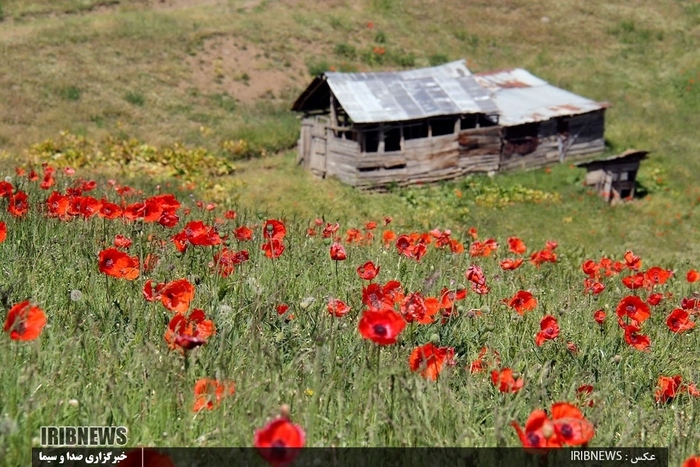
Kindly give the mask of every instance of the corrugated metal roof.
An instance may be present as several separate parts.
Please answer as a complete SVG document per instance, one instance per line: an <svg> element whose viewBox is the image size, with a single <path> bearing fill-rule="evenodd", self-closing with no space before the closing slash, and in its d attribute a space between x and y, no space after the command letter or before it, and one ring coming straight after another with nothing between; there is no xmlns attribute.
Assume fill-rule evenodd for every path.
<svg viewBox="0 0 700 467"><path fill-rule="evenodd" d="M488 114L497 114L498 110L495 104L489 97L488 91L480 86L466 66L464 61L460 60L435 67L395 72L349 73L326 72L325 78L333 93L343 108L355 123L373 123L419 119L434 116L481 113Z"/></svg>
<svg viewBox="0 0 700 467"><path fill-rule="evenodd" d="M608 107L608 103L602 103L591 100L554 86L522 69L518 68L494 72L481 73L473 75L479 84L490 91L490 96L496 104L500 115L499 124L506 126L518 125L531 122L548 120L555 117L580 114L602 109Z"/></svg>

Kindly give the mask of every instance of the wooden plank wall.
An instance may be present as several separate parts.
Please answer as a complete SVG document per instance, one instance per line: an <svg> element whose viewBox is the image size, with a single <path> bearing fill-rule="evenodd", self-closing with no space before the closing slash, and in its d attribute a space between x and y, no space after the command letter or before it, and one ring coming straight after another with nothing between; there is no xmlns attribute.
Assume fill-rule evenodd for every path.
<svg viewBox="0 0 700 467"><path fill-rule="evenodd" d="M455 134L402 141L402 151L363 153L357 141L336 137L329 125L328 117L314 116L303 120L301 136L299 142L299 157L304 166L319 176L336 176L345 183L361 187L381 187L394 182L400 186L421 183L429 183L458 177L471 173L543 167L559 161L562 144L561 136L557 134L557 123L554 119L541 123L535 150L523 155L517 153L507 154L503 151L502 127L498 126L462 130ZM604 110L569 118L570 143L565 154L565 160L579 159L604 150Z"/></svg>

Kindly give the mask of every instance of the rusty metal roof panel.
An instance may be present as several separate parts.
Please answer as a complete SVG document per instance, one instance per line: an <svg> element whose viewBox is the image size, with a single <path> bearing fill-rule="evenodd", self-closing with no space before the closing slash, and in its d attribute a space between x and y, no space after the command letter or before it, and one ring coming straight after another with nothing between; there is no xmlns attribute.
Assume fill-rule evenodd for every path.
<svg viewBox="0 0 700 467"><path fill-rule="evenodd" d="M539 121L545 121L556 117L586 113L606 108L608 104L594 101L554 86L522 69L512 69L494 72L480 73L473 76L479 84L490 91L490 96L497 106L500 115L499 124L506 126L510 126Z"/></svg>
<svg viewBox="0 0 700 467"><path fill-rule="evenodd" d="M326 73L325 78L330 88L340 104L355 123L373 123L412 120L434 116L479 113L493 114L497 112L496 106L489 97L488 92L480 86L462 61L456 61L441 66L397 72L353 73Z"/></svg>

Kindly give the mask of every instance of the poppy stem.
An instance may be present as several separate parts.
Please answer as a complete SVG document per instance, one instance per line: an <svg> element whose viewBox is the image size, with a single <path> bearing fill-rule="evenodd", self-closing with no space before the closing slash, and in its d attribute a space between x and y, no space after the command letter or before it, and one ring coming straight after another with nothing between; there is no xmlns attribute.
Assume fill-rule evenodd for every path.
<svg viewBox="0 0 700 467"><path fill-rule="evenodd" d="M377 355L376 366L377 374L380 374L380 358L382 345L377 345Z"/></svg>

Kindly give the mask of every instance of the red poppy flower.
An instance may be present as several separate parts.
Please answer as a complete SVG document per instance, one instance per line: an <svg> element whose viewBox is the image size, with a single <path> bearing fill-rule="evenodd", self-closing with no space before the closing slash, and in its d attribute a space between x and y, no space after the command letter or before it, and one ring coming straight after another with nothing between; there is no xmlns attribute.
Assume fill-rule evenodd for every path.
<svg viewBox="0 0 700 467"><path fill-rule="evenodd" d="M212 410L218 406L224 397L230 396L235 393L235 383L232 381L227 381L221 382L215 379L203 378L195 382L194 392L195 398L193 408L193 412L198 412L203 409Z"/></svg>
<svg viewBox="0 0 700 467"><path fill-rule="evenodd" d="M510 423L515 429L523 446L527 448L558 448L562 446L561 442L555 434L554 426L544 410L539 409L533 411L528 418L523 431L517 422L513 421Z"/></svg>
<svg viewBox="0 0 700 467"><path fill-rule="evenodd" d="M700 397L700 389L698 389L694 383L688 383L682 388L691 396L696 397Z"/></svg>
<svg viewBox="0 0 700 467"><path fill-rule="evenodd" d="M650 288L656 285L663 285L673 276L673 272L669 270L666 270L656 266L655 266L648 269L645 273L645 286Z"/></svg>
<svg viewBox="0 0 700 467"><path fill-rule="evenodd" d="M452 290L445 288L443 288L440 293L440 308L447 309L453 306L455 301L462 300L466 299L467 293L467 289L462 289Z"/></svg>
<svg viewBox="0 0 700 467"><path fill-rule="evenodd" d="M640 330L639 326L631 325L625 327L625 341L631 346L639 350L646 351L650 348L650 339L647 335L638 334Z"/></svg>
<svg viewBox="0 0 700 467"><path fill-rule="evenodd" d="M518 259L506 259L500 262L500 267L504 270L515 270L521 266L524 260L522 258Z"/></svg>
<svg viewBox="0 0 700 467"><path fill-rule="evenodd" d="M414 348L409 358L409 364L411 371L415 372L420 371L422 376L429 380L435 381L442 370L446 362L448 363L452 361L454 357L454 348L446 347L437 347L432 343L428 343L424 345Z"/></svg>
<svg viewBox="0 0 700 467"><path fill-rule="evenodd" d="M696 282L700 280L700 273L694 269L690 269L686 275L686 278L687 282L692 283Z"/></svg>
<svg viewBox="0 0 700 467"><path fill-rule="evenodd" d="M507 304L511 308L515 310L518 314L523 315L527 311L533 310L537 305L538 302L530 292L520 290L510 299L504 299L503 302Z"/></svg>
<svg viewBox="0 0 700 467"><path fill-rule="evenodd" d="M153 281L150 279L145 282L142 292L145 299L150 302L157 301L161 300L160 292L165 285L165 283L160 283L156 285L155 290L153 288Z"/></svg>
<svg viewBox="0 0 700 467"><path fill-rule="evenodd" d="M144 261L142 267L144 272L149 272L155 269L159 261L159 257L152 253L148 253L144 259Z"/></svg>
<svg viewBox="0 0 700 467"><path fill-rule="evenodd" d="M211 267L216 269L219 275L223 277L227 277L234 272L234 266L248 260L248 252L244 250L240 252L236 252L225 247L222 250L215 254L213 260L209 265Z"/></svg>
<svg viewBox="0 0 700 467"><path fill-rule="evenodd" d="M9 196L9 200L8 207L7 211L12 215L16 217L21 217L25 215L28 211L29 207L27 200L27 193L18 190L15 194Z"/></svg>
<svg viewBox="0 0 700 467"><path fill-rule="evenodd" d="M530 257L530 262L538 267L545 262L556 263L557 259L557 255L553 251L553 250L549 248L545 248L545 249L532 253Z"/></svg>
<svg viewBox="0 0 700 467"><path fill-rule="evenodd" d="M600 282L594 280L587 277L584 281L584 293L590 292L595 295L599 294L605 289L605 285Z"/></svg>
<svg viewBox="0 0 700 467"><path fill-rule="evenodd" d="M574 342L570 341L568 342L567 343L567 350L573 354L576 355L579 353L579 349L577 345Z"/></svg>
<svg viewBox="0 0 700 467"><path fill-rule="evenodd" d="M412 255L413 242L408 235L403 234L397 238L395 243L396 247L400 254L407 257L411 257Z"/></svg>
<svg viewBox="0 0 700 467"><path fill-rule="evenodd" d="M118 278L123 278L129 280L135 280L139 275L139 270L140 266L138 257L132 257L125 253L113 247L99 252L99 258L98 265L101 272L107 275Z"/></svg>
<svg viewBox="0 0 700 467"><path fill-rule="evenodd" d="M589 442L595 434L594 425L584 418L579 408L567 403L555 403L552 407L552 420L548 418L546 412L540 409L533 411L528 418L524 432L515 420L510 424L515 428L523 446L527 448L548 448L560 447L564 444L571 445L583 445Z"/></svg>
<svg viewBox="0 0 700 467"><path fill-rule="evenodd" d="M467 234L474 240L476 240L478 237L478 232L476 228L475 227L471 227L467 230Z"/></svg>
<svg viewBox="0 0 700 467"><path fill-rule="evenodd" d="M654 396L657 403L664 403L671 399L675 398L680 387L681 381L682 379L680 375L677 375L672 377L660 376L657 382L657 389Z"/></svg>
<svg viewBox="0 0 700 467"><path fill-rule="evenodd" d="M100 202L100 208L97 214L100 217L112 220L119 218L123 215L123 210L116 204L110 202L104 198Z"/></svg>
<svg viewBox="0 0 700 467"><path fill-rule="evenodd" d="M589 278L593 279L597 279L599 276L600 266L592 260L588 259L582 265L582 270Z"/></svg>
<svg viewBox="0 0 700 467"><path fill-rule="evenodd" d="M681 333L689 330L694 328L696 324L694 321L690 320L690 314L685 310L678 308L676 308L667 316L666 323L668 327L672 332L677 333Z"/></svg>
<svg viewBox="0 0 700 467"><path fill-rule="evenodd" d="M495 243L489 243L485 242L475 241L470 246L469 253L471 257L489 257L493 249L491 247Z"/></svg>
<svg viewBox="0 0 700 467"><path fill-rule="evenodd" d="M0 198L5 198L5 197L9 198L12 194L14 189L12 185L8 182L4 181L0 181Z"/></svg>
<svg viewBox="0 0 700 467"><path fill-rule="evenodd" d="M195 288L188 280L183 278L167 283L160 291L161 301L166 308L171 311L179 314L183 314L188 310L190 303L194 297L195 292Z"/></svg>
<svg viewBox="0 0 700 467"><path fill-rule="evenodd" d="M400 311L406 321L410 323L411 322L416 321L422 324L429 324L433 322L433 316L440 310L440 305L437 299L432 297L424 298L420 292L415 292L407 295L401 302Z"/></svg>
<svg viewBox="0 0 700 467"><path fill-rule="evenodd" d="M120 234L119 234L115 236L114 242L114 246L118 248L127 248L131 246L132 244L132 240Z"/></svg>
<svg viewBox="0 0 700 467"><path fill-rule="evenodd" d="M507 240L509 247L509 251L516 254L524 254L527 249L524 243L520 238L516 237L509 237Z"/></svg>
<svg viewBox="0 0 700 467"><path fill-rule="evenodd" d="M329 238L333 236L333 234L337 232L340 227L339 223L332 224L328 223L327 224L322 231L322 234L323 238Z"/></svg>
<svg viewBox="0 0 700 467"><path fill-rule="evenodd" d="M56 191L55 191L46 199L46 206L49 217L55 217L64 218L68 216L68 209L70 203L68 197L67 197Z"/></svg>
<svg viewBox="0 0 700 467"><path fill-rule="evenodd" d="M700 300L698 300L694 298L684 297L681 301L681 308L687 310L695 310L699 308L700 308Z"/></svg>
<svg viewBox="0 0 700 467"><path fill-rule="evenodd" d="M330 256L332 260L337 261L344 261L347 257L346 252L343 246L339 243L336 242L331 245L330 250Z"/></svg>
<svg viewBox="0 0 700 467"><path fill-rule="evenodd" d="M504 368L499 371L494 369L491 374L491 378L493 383L500 392L507 393L516 393L521 390L524 384L524 379L522 378L514 379L512 370L509 368Z"/></svg>
<svg viewBox="0 0 700 467"><path fill-rule="evenodd" d="M200 246L213 246L221 244L221 239L218 233L214 227L210 227L206 225L201 221L192 221L185 225L184 232L188 242L193 245Z"/></svg>
<svg viewBox="0 0 700 467"><path fill-rule="evenodd" d="M212 336L215 332L215 328L213 322L206 318L204 311L200 309L194 309L189 315L179 314L174 315L169 324L164 336L165 341L168 343L171 349L179 348L183 352L205 344L208 338Z"/></svg>
<svg viewBox="0 0 700 467"><path fill-rule="evenodd" d="M7 234L7 227L5 222L1 222L0 220L0 243L2 243L5 241Z"/></svg>
<svg viewBox="0 0 700 467"><path fill-rule="evenodd" d="M560 332L560 329L556 317L549 315L545 315L540 322L540 331L536 335L535 340L538 347L542 345L546 340L551 340L557 338Z"/></svg>
<svg viewBox="0 0 700 467"><path fill-rule="evenodd" d="M634 270L639 270L641 267L642 261L640 257L635 255L630 249L625 253L624 257L627 268Z"/></svg>
<svg viewBox="0 0 700 467"><path fill-rule="evenodd" d="M658 305L661 301L663 298L663 294L659 293L654 293L650 294L646 301L649 305L654 306Z"/></svg>
<svg viewBox="0 0 700 467"><path fill-rule="evenodd" d="M280 257L285 250L285 247L281 240L274 238L264 242L261 246L261 250L265 251L265 256L272 259Z"/></svg>
<svg viewBox="0 0 700 467"><path fill-rule="evenodd" d="M369 284L367 287L363 287L363 294L362 301L368 308L376 310L383 308L392 308L395 303L400 303L403 299L403 295L401 285L398 281L390 281L383 286L376 284Z"/></svg>
<svg viewBox="0 0 700 467"><path fill-rule="evenodd" d="M252 240L253 236L253 230L245 226L240 226L242 227L239 227L234 230L234 234L239 241L248 241Z"/></svg>
<svg viewBox="0 0 700 467"><path fill-rule="evenodd" d="M501 365L500 354L496 351L492 349L492 356L487 362L485 359L490 349L487 347L483 347L480 351L477 358L471 362L469 367L470 373L474 373L479 372L484 370L488 367Z"/></svg>
<svg viewBox="0 0 700 467"><path fill-rule="evenodd" d="M11 340L27 341L35 339L40 335L47 321L44 311L38 307L33 305L27 300L12 306L8 312L3 329L4 332L9 332Z"/></svg>
<svg viewBox="0 0 700 467"><path fill-rule="evenodd" d="M698 456L692 456L686 459L683 463L681 467L700 467L700 455Z"/></svg>
<svg viewBox="0 0 700 467"><path fill-rule="evenodd" d="M486 283L486 279L483 271L481 267L477 265L471 265L465 273L466 279L473 283L480 285L484 285Z"/></svg>
<svg viewBox="0 0 700 467"><path fill-rule="evenodd" d="M188 244L186 235L187 234L183 231L171 237L171 241L172 241L176 248L180 253L184 253L186 251Z"/></svg>
<svg viewBox="0 0 700 467"><path fill-rule="evenodd" d="M365 339L369 339L380 345L390 345L396 343L398 335L402 332L406 325L406 322L401 315L397 313L391 308L386 307L378 310L368 310L364 312L359 322L358 327L360 333Z"/></svg>
<svg viewBox="0 0 700 467"><path fill-rule="evenodd" d="M178 224L180 219L178 215L171 211L165 211L160 216L157 221L161 226L169 228L173 228Z"/></svg>
<svg viewBox="0 0 700 467"><path fill-rule="evenodd" d="M606 314L604 310L600 309L594 312L594 319L598 324L602 326L603 325L606 318Z"/></svg>
<svg viewBox="0 0 700 467"><path fill-rule="evenodd" d="M357 272L358 276L362 279L371 281L376 277L379 272L380 268L379 266L375 266L372 261L368 261L357 268Z"/></svg>
<svg viewBox="0 0 700 467"><path fill-rule="evenodd" d="M273 239L279 240L279 241L283 240L286 235L286 227L280 220L268 219L263 226L263 237L268 240Z"/></svg>
<svg viewBox="0 0 700 467"><path fill-rule="evenodd" d="M300 448L304 447L305 443L305 433L301 426L294 424L285 416L280 416L270 422L264 427L255 431L253 444L257 449L260 455L273 466L289 465L300 453Z"/></svg>
<svg viewBox="0 0 700 467"><path fill-rule="evenodd" d="M360 230L355 228L352 228L347 230L346 235L346 242L350 244L353 243L360 243L364 240L364 236Z"/></svg>
<svg viewBox="0 0 700 467"><path fill-rule="evenodd" d="M382 241L385 247L387 247L393 242L397 239L397 237L395 233L391 230L387 230L383 232L382 237Z"/></svg>
<svg viewBox="0 0 700 467"><path fill-rule="evenodd" d="M616 313L619 319L623 322L625 317L632 321L631 324L641 324L650 317L650 310L648 305L637 296L625 296L619 303L616 308Z"/></svg>
<svg viewBox="0 0 700 467"><path fill-rule="evenodd" d="M638 274L631 275L623 278L622 281L625 286L631 290L635 290L640 288L644 286L645 282L645 277L643 273L636 273Z"/></svg>
<svg viewBox="0 0 700 467"><path fill-rule="evenodd" d="M335 298L331 298L328 303L327 307L328 313L337 317L341 317L345 315L349 312L351 308L347 304L340 300Z"/></svg>

